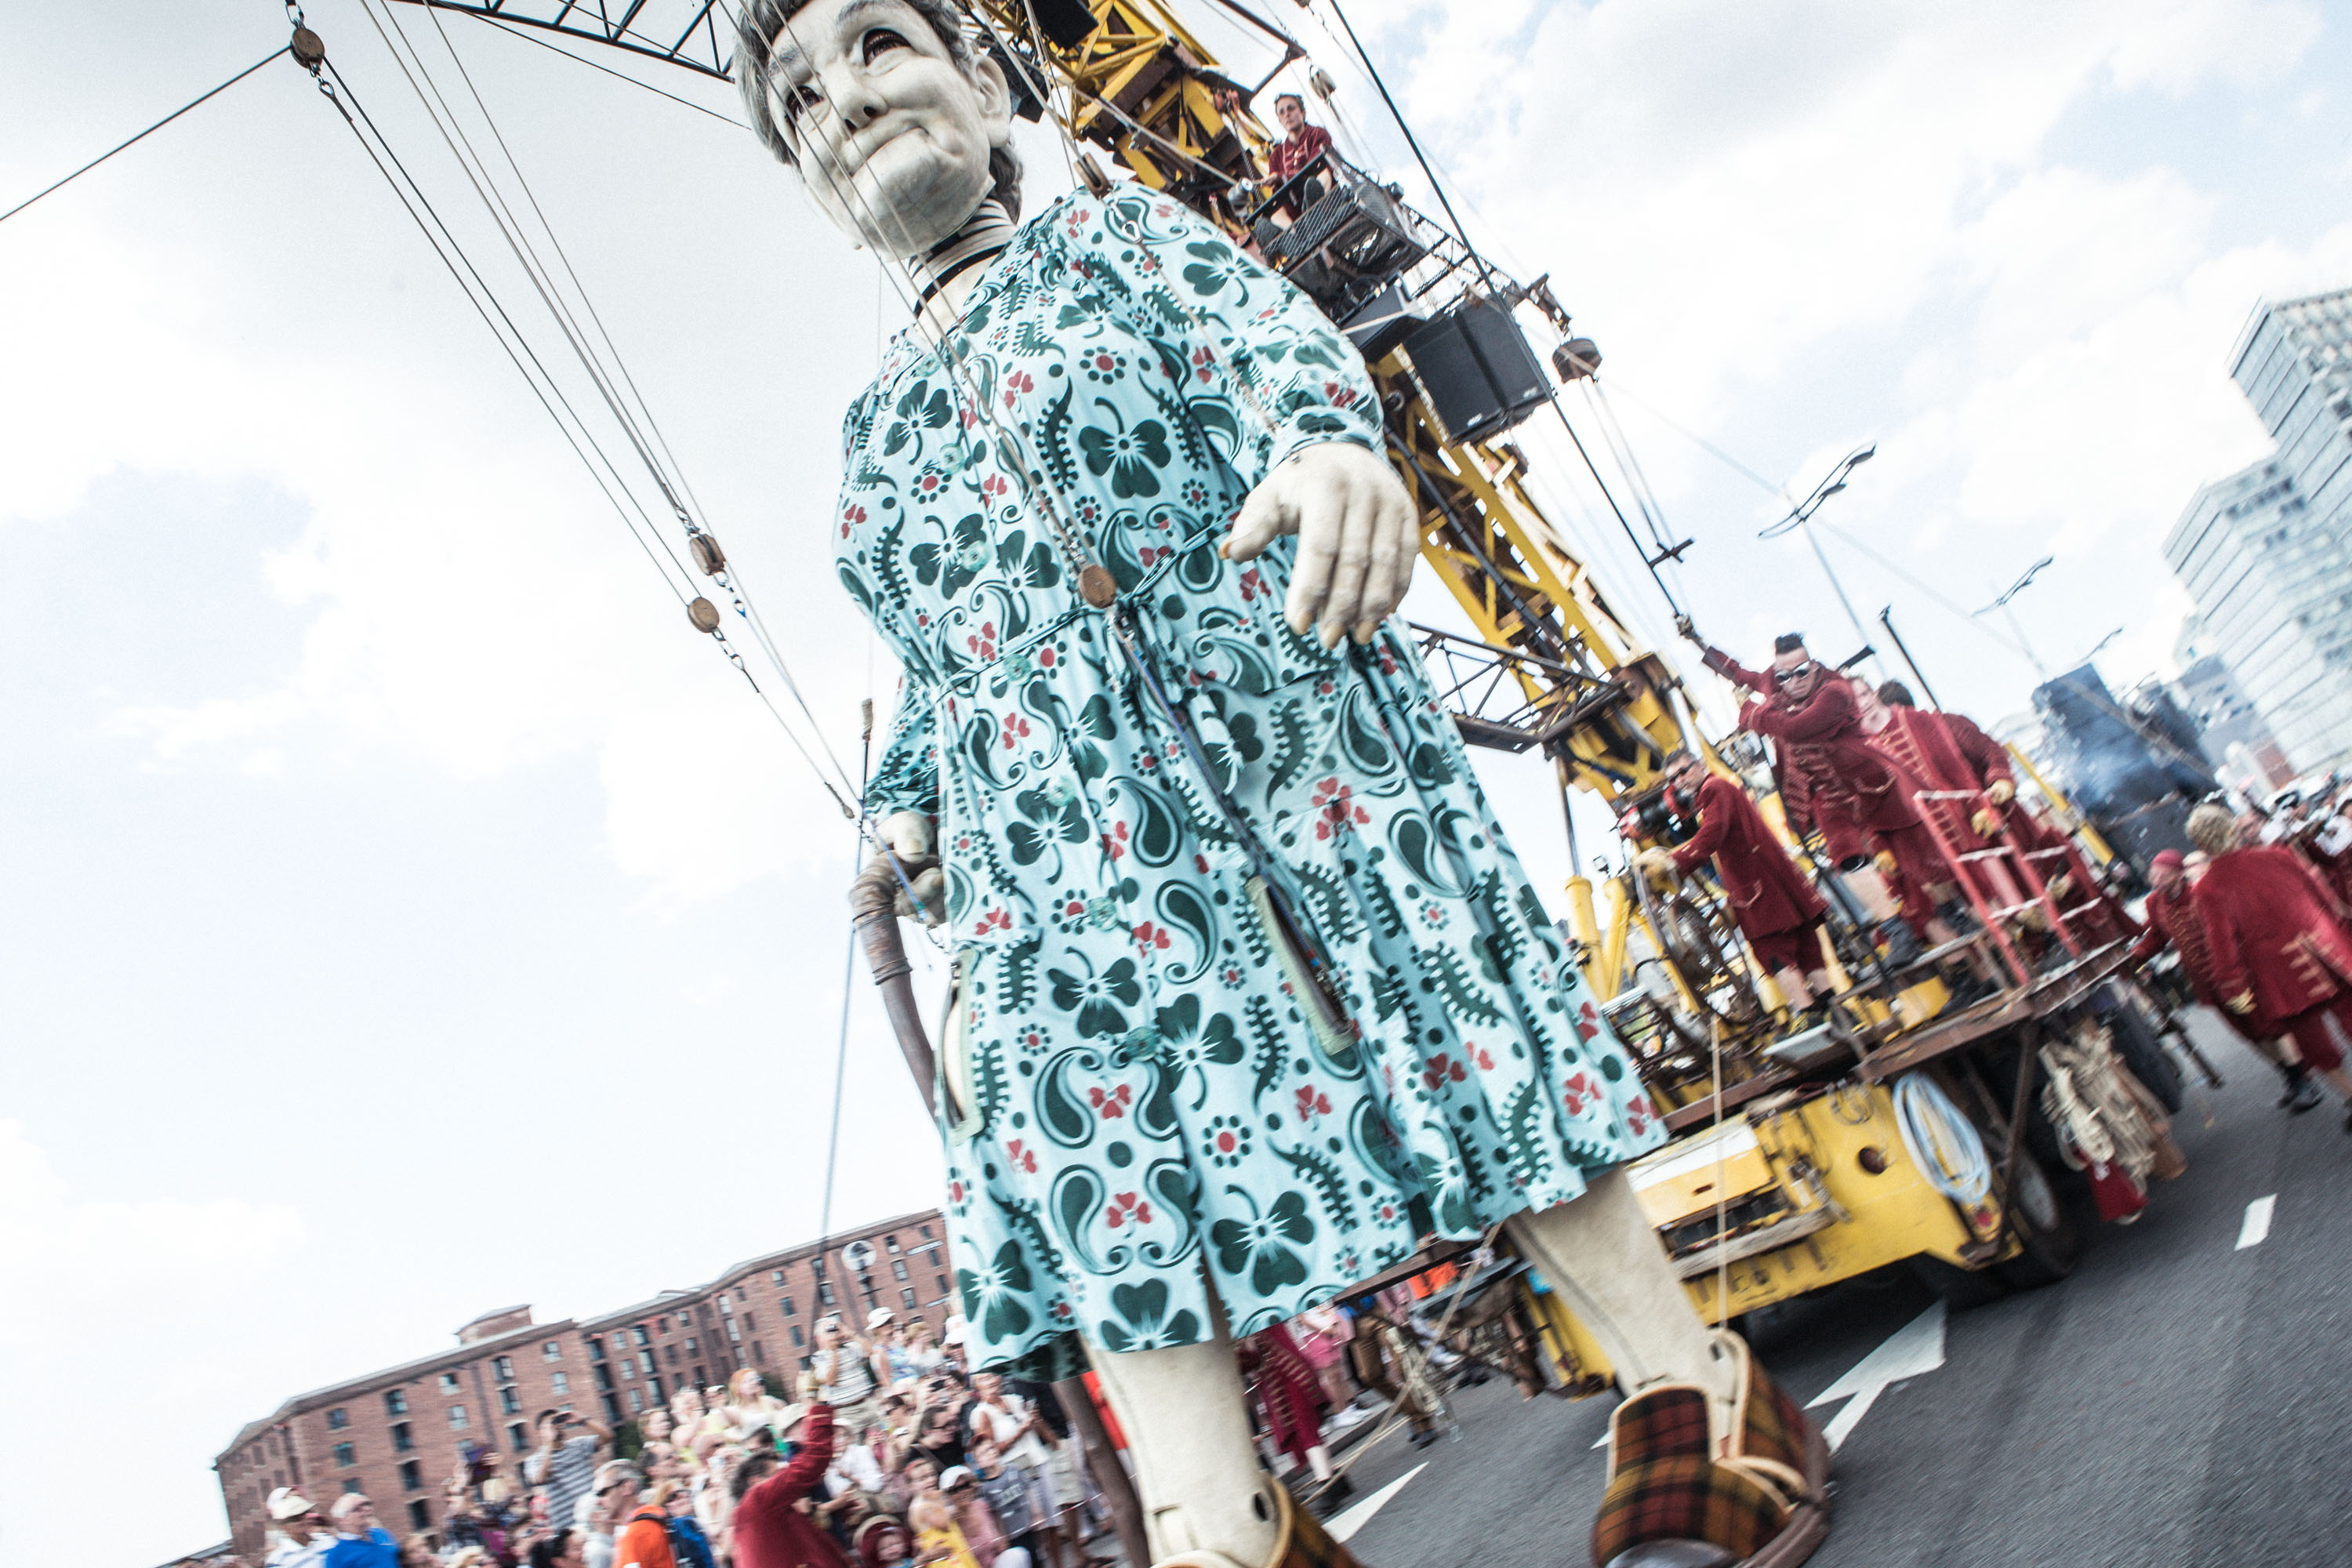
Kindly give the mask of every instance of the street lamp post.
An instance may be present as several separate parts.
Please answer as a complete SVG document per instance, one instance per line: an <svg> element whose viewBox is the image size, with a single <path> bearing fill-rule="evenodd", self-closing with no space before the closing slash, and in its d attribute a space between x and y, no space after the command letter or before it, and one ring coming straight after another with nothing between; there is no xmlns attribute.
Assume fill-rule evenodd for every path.
<svg viewBox="0 0 2352 1568"><path fill-rule="evenodd" d="M2032 583L2041 573L2054 563L2054 557L2043 556L2029 566L2012 584L1990 603L1972 613L1979 617L1997 608L2002 612L2025 655L2045 682L2050 679L2050 672L2032 647L2015 615L2011 603L2020 593Z"/></svg>
<svg viewBox="0 0 2352 1568"><path fill-rule="evenodd" d="M1830 497L1844 489L1853 469L1874 457L1874 444L1856 450L1843 458L1786 517L1759 532L1759 539L1775 539L1793 531L1801 531L1862 644L1863 653L1872 653L1869 636L1809 523L1814 514Z"/></svg>

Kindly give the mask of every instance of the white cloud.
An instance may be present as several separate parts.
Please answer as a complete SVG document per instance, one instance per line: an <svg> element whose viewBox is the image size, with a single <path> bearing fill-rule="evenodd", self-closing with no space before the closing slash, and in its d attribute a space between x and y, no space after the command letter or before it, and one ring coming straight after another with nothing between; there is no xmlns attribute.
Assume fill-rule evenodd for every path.
<svg viewBox="0 0 2352 1568"><path fill-rule="evenodd" d="M257 1205L234 1199L158 1198L133 1203L78 1200L18 1121L0 1120L0 1279L14 1284L0 1294L0 1320L12 1341L21 1342L55 1306L52 1299L37 1303L32 1287L70 1278L85 1303L76 1310L105 1310L105 1299L126 1285L150 1282L165 1276L215 1284L274 1260L302 1240L303 1227L297 1211L282 1205ZM149 1316L142 1305L134 1316Z"/></svg>

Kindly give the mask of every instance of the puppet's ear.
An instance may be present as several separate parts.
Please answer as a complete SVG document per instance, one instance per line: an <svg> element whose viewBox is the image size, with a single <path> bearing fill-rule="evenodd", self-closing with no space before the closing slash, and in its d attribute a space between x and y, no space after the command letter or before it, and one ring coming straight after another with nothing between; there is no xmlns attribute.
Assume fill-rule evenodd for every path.
<svg viewBox="0 0 2352 1568"><path fill-rule="evenodd" d="M1010 147L1012 141L1012 93L1003 71L992 53L981 50L973 63L971 73L979 96L982 119L987 128L991 148Z"/></svg>

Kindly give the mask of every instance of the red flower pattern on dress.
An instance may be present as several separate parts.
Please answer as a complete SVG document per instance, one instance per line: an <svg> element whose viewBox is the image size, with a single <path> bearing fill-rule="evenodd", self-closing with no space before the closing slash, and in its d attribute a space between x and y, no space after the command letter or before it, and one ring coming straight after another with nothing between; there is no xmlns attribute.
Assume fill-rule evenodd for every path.
<svg viewBox="0 0 2352 1568"><path fill-rule="evenodd" d="M1494 1070L1494 1061L1492 1056L1485 1047L1478 1046L1474 1042L1465 1042L1471 1061L1480 1072L1490 1072Z"/></svg>
<svg viewBox="0 0 2352 1568"><path fill-rule="evenodd" d="M1156 951L1166 951L1171 945L1171 935L1166 930L1146 921L1136 926L1132 934L1138 944L1147 954Z"/></svg>
<svg viewBox="0 0 2352 1568"><path fill-rule="evenodd" d="M1122 1118L1132 1100L1132 1088L1122 1083L1108 1092L1098 1086L1089 1089L1089 1100L1095 1110L1107 1120Z"/></svg>
<svg viewBox="0 0 2352 1568"><path fill-rule="evenodd" d="M1328 1097L1311 1086L1303 1086L1297 1090L1297 1113L1300 1120L1310 1122L1330 1113L1332 1107Z"/></svg>
<svg viewBox="0 0 2352 1568"><path fill-rule="evenodd" d="M1580 1040L1588 1042L1598 1037L1601 1032L1600 1016L1594 1004L1588 1000L1582 1005L1574 1021L1574 1027Z"/></svg>
<svg viewBox="0 0 2352 1568"><path fill-rule="evenodd" d="M1596 1101L1601 1097L1600 1088L1586 1072L1580 1071L1567 1079L1562 1085L1562 1098L1570 1116L1581 1116L1587 1103Z"/></svg>
<svg viewBox="0 0 2352 1568"><path fill-rule="evenodd" d="M984 621L977 634L966 637L968 646L983 660L994 658L996 632L992 621Z"/></svg>
<svg viewBox="0 0 2352 1568"><path fill-rule="evenodd" d="M1202 382L1208 382L1213 379L1213 352L1205 346L1194 349L1192 361Z"/></svg>
<svg viewBox="0 0 2352 1568"><path fill-rule="evenodd" d="M1051 668L1058 662L1058 656L1055 648L1048 647L1040 649L1036 657L1036 661L1041 668Z"/></svg>
<svg viewBox="0 0 2352 1568"><path fill-rule="evenodd" d="M1035 1173L1038 1168L1036 1155L1034 1148L1026 1147L1022 1140L1013 1140L1006 1146L1009 1162L1016 1168L1026 1173Z"/></svg>
<svg viewBox="0 0 2352 1568"><path fill-rule="evenodd" d="M1001 474L991 473L982 479L981 486L982 493L992 498L1004 496L1009 490L1009 483Z"/></svg>
<svg viewBox="0 0 2352 1568"><path fill-rule="evenodd" d="M1031 732L1031 726L1026 719L1017 714L1006 716L1003 721L1003 743L1005 749L1013 749L1019 739L1027 737Z"/></svg>
<svg viewBox="0 0 2352 1568"><path fill-rule="evenodd" d="M1269 592L1263 581L1259 569L1252 567L1243 573L1237 583L1237 588L1245 603L1254 601L1258 595Z"/></svg>
<svg viewBox="0 0 2352 1568"><path fill-rule="evenodd" d="M985 935L994 931L1011 930L1013 921L1008 910L1000 908L985 910L973 924L974 935Z"/></svg>
<svg viewBox="0 0 2352 1568"><path fill-rule="evenodd" d="M1439 1053L1432 1057L1424 1068L1422 1077L1425 1088L1433 1092L1448 1081L1458 1083L1466 1081L1467 1072L1465 1065L1444 1053Z"/></svg>
<svg viewBox="0 0 2352 1568"><path fill-rule="evenodd" d="M1025 372L1016 371L1005 376L1003 400L1008 408L1013 406L1019 396L1034 390L1034 380Z"/></svg>
<svg viewBox="0 0 2352 1568"><path fill-rule="evenodd" d="M1138 1225L1150 1225L1153 1219L1150 1203L1138 1193L1129 1192L1115 1194L1105 1217L1107 1227L1115 1229L1130 1221Z"/></svg>
<svg viewBox="0 0 2352 1568"><path fill-rule="evenodd" d="M1129 833L1129 825L1123 821L1116 824L1111 831L1101 836L1102 847L1108 858L1115 861L1122 858L1127 850Z"/></svg>
<svg viewBox="0 0 2352 1568"><path fill-rule="evenodd" d="M1333 777L1324 781L1317 786L1311 804L1317 812L1316 835L1319 841L1349 832L1354 827L1370 823L1369 811L1352 803L1350 787Z"/></svg>

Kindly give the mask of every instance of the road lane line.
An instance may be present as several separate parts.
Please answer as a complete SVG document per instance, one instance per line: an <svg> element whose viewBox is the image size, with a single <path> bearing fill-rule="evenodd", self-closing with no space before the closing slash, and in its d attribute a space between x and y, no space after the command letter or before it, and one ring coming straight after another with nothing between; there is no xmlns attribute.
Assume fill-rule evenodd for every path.
<svg viewBox="0 0 2352 1568"><path fill-rule="evenodd" d="M2258 1198L2248 1204L2234 1249L2242 1250L2256 1246L2265 1240L2270 1231L2276 1198L2275 1194Z"/></svg>
<svg viewBox="0 0 2352 1568"><path fill-rule="evenodd" d="M1335 1542L1345 1542L1370 1522L1370 1519L1428 1465L1419 1465L1331 1520L1325 1527L1326 1531Z"/></svg>
<svg viewBox="0 0 2352 1568"><path fill-rule="evenodd" d="M1837 1381L1808 1403L1808 1409L1843 1399L1850 1402L1823 1429L1824 1439L1832 1452L1837 1450L1888 1386L1940 1368L1945 1363L1947 1306L1941 1300L1890 1337Z"/></svg>

